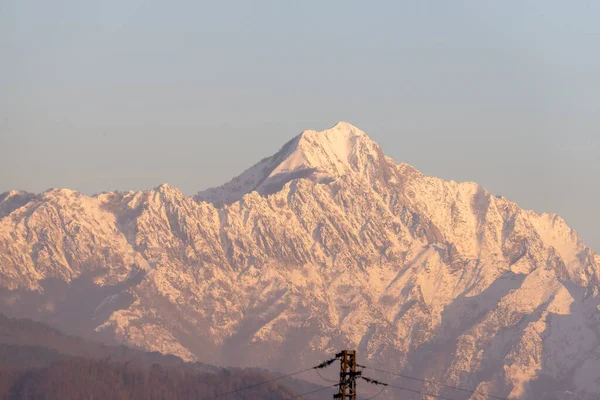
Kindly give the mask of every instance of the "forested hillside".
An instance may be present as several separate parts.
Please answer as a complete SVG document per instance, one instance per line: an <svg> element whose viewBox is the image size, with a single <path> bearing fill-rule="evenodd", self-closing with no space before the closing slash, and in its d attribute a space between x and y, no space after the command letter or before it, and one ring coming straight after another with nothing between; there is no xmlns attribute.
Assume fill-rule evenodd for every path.
<svg viewBox="0 0 600 400"><path fill-rule="evenodd" d="M273 375L266 371L243 369L222 369L198 363L186 363L176 357L144 352L122 346L112 347L64 334L42 323L21 319L12 319L0 314L0 399L141 399L207 399L273 379ZM297 394L280 382L271 382L220 397L224 399L291 399ZM289 379L285 382L301 392L308 391L317 386Z"/></svg>
<svg viewBox="0 0 600 400"><path fill-rule="evenodd" d="M266 375L240 370L222 370L216 373L202 373L184 368L170 368L155 364L148 368L133 366L126 362L114 362L108 359L100 360L78 357L72 357L52 363L46 367L18 368L0 367L0 398L5 399L156 399L168 400L212 398L222 393L233 391L241 387L249 386L266 380ZM224 399L266 399L277 400L294 398L294 392L274 382L251 388L231 395L220 397Z"/></svg>

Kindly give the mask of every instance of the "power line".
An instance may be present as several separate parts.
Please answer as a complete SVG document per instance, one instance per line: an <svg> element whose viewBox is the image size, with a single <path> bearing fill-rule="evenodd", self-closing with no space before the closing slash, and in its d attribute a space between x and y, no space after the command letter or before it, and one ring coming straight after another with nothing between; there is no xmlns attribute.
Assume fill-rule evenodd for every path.
<svg viewBox="0 0 600 400"><path fill-rule="evenodd" d="M316 366L304 369L299 371L284 375L268 380L264 381L251 385L239 388L235 390L218 394L218 395L211 397L204 398L204 400L210 400L219 398L226 395L237 393L241 391L249 389L265 384L272 382L289 377L301 374L314 369L318 374L318 369L322 369L330 365L334 362L340 357L338 353L334 358L327 360ZM324 390L323 388L318 390Z"/></svg>
<svg viewBox="0 0 600 400"><path fill-rule="evenodd" d="M356 378L360 378L371 384L384 386L380 392L365 400L374 399L380 395L389 387L401 390L445 400L454 400L450 398L438 395L383 382L367 377L361 375L361 371L351 372L342 373L340 382L305 393L291 397L296 398L305 396L325 390L343 385L347 385ZM322 380L329 382L338 382L323 377L318 370L326 368L340 358L345 357L344 353L351 353L355 356L355 351L346 351L336 354L334 358L327 360L316 366L308 368L254 384L246 386L227 392L221 393L215 396L203 398L206 400L210 400L233 394L262 385L304 373L309 371L314 370ZM472 390L445 384L431 380L424 379L367 366L357 364L353 361L354 368L358 367L390 375L455 390L473 394L478 394L488 398L492 398L500 400L508 400L507 398L489 394L476 390ZM347 374L350 380L344 380ZM586 392L581 392L585 394L591 394Z"/></svg>
<svg viewBox="0 0 600 400"><path fill-rule="evenodd" d="M318 369L315 369L315 371L320 378L325 381L334 383L338 383L338 381L336 380L331 380L326 378L322 376L320 372L319 373Z"/></svg>
<svg viewBox="0 0 600 400"><path fill-rule="evenodd" d="M333 385L332 385L315 390L309 392L294 396L291 398L297 398L305 396L322 391L328 389L334 388L340 384L335 384Z"/></svg>
<svg viewBox="0 0 600 400"><path fill-rule="evenodd" d="M364 399L366 400L370 400L375 398L382 394L386 389L385 385L377 394L371 397Z"/></svg>
<svg viewBox="0 0 600 400"><path fill-rule="evenodd" d="M444 400L454 400L447 397L442 396L417 390L411 389L396 385L389 384L365 377L360 377L364 380L372 384L379 385L381 385L385 387L390 387L410 392L423 395L441 399Z"/></svg>
<svg viewBox="0 0 600 400"><path fill-rule="evenodd" d="M396 385L391 385L391 384L387 386L394 388L423 395L432 397L444 400L454 400L447 397L442 396L417 390L415 390Z"/></svg>
<svg viewBox="0 0 600 400"><path fill-rule="evenodd" d="M486 397L501 400L507 400L507 398L493 395L481 392L481 391L465 389L457 386L448 385L438 382L431 380L424 379L413 377L406 375L392 372L376 368L363 366L359 366L365 369L370 369L374 371L384 373L395 376L403 378L417 381L447 388L461 391L474 394L478 394Z"/></svg>
<svg viewBox="0 0 600 400"><path fill-rule="evenodd" d="M417 378L410 376L402 374L395 373L388 371L375 368L369 367L362 365L357 365L364 369L370 369L377 372L380 372L395 376L417 381L447 388L461 391L474 394L478 394L485 397L490 398L501 400L508 400L507 398L485 393L480 391L474 390L465 389L457 386L447 385L436 381ZM583 391L578 392L585 395L596 396L600 395L600 393L595 393ZM383 384L382 382L376 381L375 382ZM394 387L392 384L387 386Z"/></svg>
<svg viewBox="0 0 600 400"><path fill-rule="evenodd" d="M265 381L260 382L255 384L239 388L235 390L227 392L221 393L215 396L206 398L203 400L210 400L218 398L227 395L237 393L241 391L256 387L265 384L272 382L289 377L296 375L315 369L317 367L313 367L285 375Z"/></svg>

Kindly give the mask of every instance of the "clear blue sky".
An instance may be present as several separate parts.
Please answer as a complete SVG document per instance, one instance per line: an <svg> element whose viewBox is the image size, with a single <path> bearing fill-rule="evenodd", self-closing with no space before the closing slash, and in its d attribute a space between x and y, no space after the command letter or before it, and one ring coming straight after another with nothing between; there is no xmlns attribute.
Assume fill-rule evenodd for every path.
<svg viewBox="0 0 600 400"><path fill-rule="evenodd" d="M106 190L148 189L166 181L187 193L222 183L276 150L288 139L305 129L325 129L341 119L362 128L395 160L409 163L428 174L454 180L479 182L495 194L505 195L527 209L560 213L596 250L600 250L600 208L600 2L594 1L251 1L52 1L0 0L0 190L21 189L39 192L51 187L69 187L89 194Z"/></svg>

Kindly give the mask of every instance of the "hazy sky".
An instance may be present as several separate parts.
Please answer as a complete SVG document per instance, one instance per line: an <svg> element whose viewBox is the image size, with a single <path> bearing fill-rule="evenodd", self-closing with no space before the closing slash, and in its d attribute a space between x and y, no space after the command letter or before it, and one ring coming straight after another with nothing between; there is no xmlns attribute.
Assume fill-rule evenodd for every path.
<svg viewBox="0 0 600 400"><path fill-rule="evenodd" d="M305 129L326 129L342 119L358 126L382 146L385 153L398 161L407 162L427 174L460 181L476 181L495 194L505 195L525 208L561 214L595 250L600 250L600 209L600 2L596 1L321 1L50 1L0 0L0 190L21 189L39 192L51 187L70 187L90 194L106 190L148 189L166 181L188 194L224 182L259 160L277 151L285 141Z"/></svg>

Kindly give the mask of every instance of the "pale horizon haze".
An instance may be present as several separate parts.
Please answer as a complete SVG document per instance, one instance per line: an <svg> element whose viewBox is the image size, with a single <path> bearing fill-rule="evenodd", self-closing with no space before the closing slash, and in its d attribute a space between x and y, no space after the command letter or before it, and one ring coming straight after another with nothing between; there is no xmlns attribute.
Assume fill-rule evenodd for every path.
<svg viewBox="0 0 600 400"><path fill-rule="evenodd" d="M188 194L224 183L276 150L302 130L324 130L343 120L365 131L394 161L408 163L424 173L448 180L477 182L496 195L503 195L528 210L559 213L595 251L600 251L600 209L600 2L564 1L499 2L483 1L281 2L277 1L237 2L56 1L52 2L0 0L0 192L16 189L38 192L54 187L64 187L90 194L113 190L146 190L166 182Z"/></svg>

